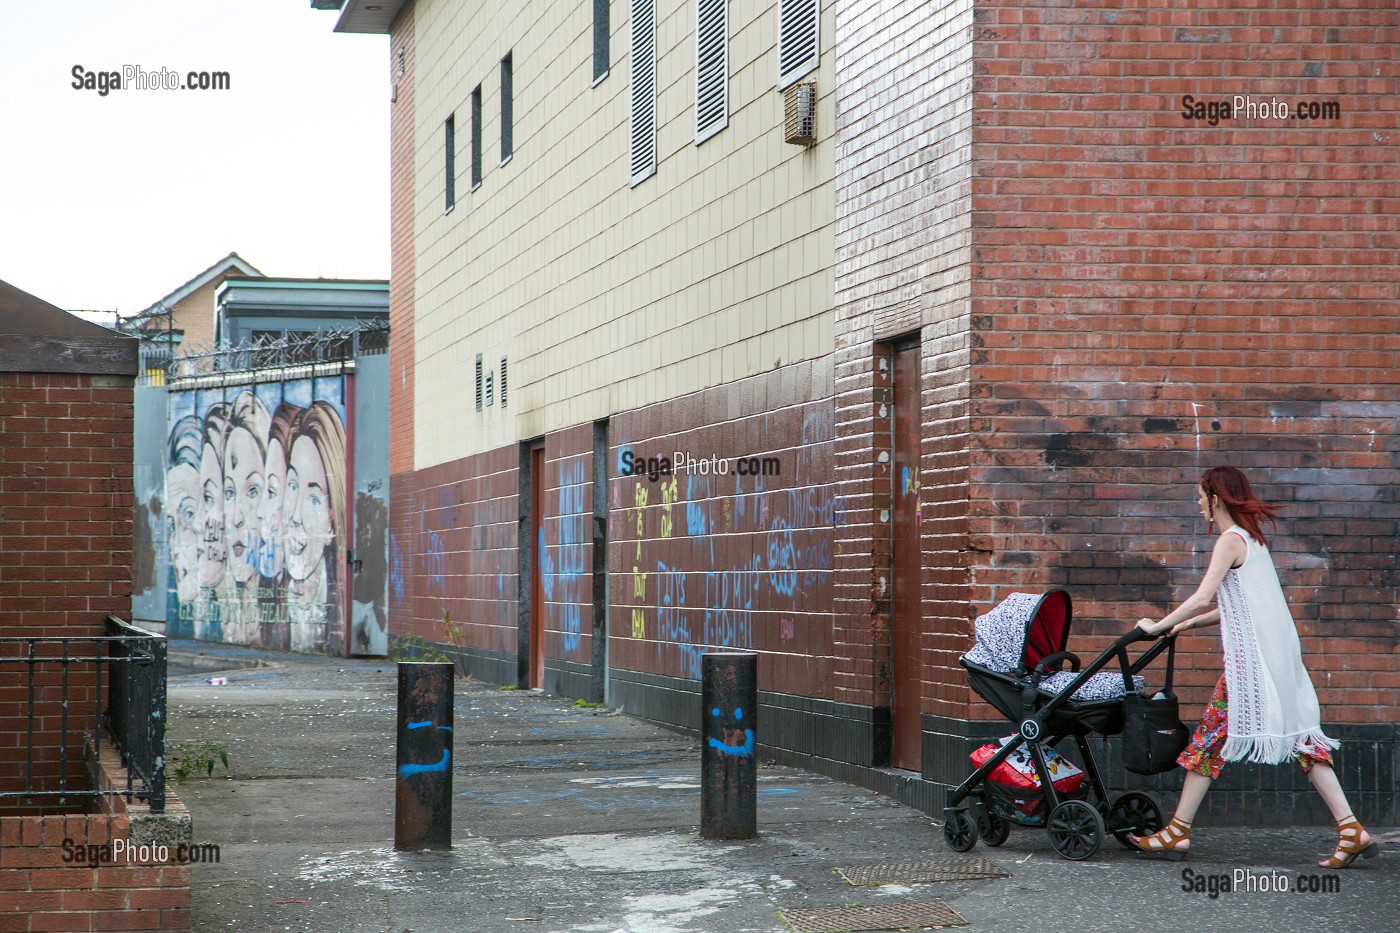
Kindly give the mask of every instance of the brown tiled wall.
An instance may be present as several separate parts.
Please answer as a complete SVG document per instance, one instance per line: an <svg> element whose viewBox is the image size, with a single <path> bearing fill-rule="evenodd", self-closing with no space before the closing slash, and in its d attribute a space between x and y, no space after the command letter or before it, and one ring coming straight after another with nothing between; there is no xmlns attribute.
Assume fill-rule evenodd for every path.
<svg viewBox="0 0 1400 933"><path fill-rule="evenodd" d="M700 675L700 655L708 649L743 648L759 652L758 682L765 691L831 700L834 650L830 614L836 506L831 487L832 433L829 359L793 366L617 416L612 420L610 476L610 663L613 668L694 679ZM677 450L698 458L715 456L731 464L728 476L707 476L691 471L657 479L620 475L624 449L639 457L674 457ZM738 476L732 464L739 457L776 457L781 475L764 477Z"/></svg>
<svg viewBox="0 0 1400 933"><path fill-rule="evenodd" d="M390 610L392 635L412 634L439 644L451 643L446 623L449 617L460 629L462 643L494 652L516 651L517 580L518 448L512 447L392 478Z"/></svg>
<svg viewBox="0 0 1400 933"><path fill-rule="evenodd" d="M1311 1L1275 8L1132 10L979 2L976 33L973 315L974 358L973 581L993 597L1062 584L1073 592L1083 649L1099 646L1142 614L1159 616L1195 588L1211 543L1194 507L1194 485L1204 467L1230 462L1248 471L1263 497L1286 504L1274 538L1276 562L1292 604L1327 723L1394 723L1400 675L1400 499L1400 163L1400 64L1394 54L1400 33L1395 9ZM1339 102L1341 118L1328 121L1234 119L1212 126L1180 115L1186 94L1211 102L1246 93L1257 99ZM1189 714L1220 671L1217 634L1212 631L1185 640Z"/></svg>
<svg viewBox="0 0 1400 933"><path fill-rule="evenodd" d="M545 543L542 567L545 603L545 657L586 665L591 663L593 616L593 425L581 425L552 434L546 437L544 491L545 517L544 525Z"/></svg>

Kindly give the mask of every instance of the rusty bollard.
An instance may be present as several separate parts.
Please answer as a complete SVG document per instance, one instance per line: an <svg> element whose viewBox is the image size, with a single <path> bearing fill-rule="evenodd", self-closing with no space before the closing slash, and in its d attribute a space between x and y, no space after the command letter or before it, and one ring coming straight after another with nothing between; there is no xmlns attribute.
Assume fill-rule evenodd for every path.
<svg viewBox="0 0 1400 933"><path fill-rule="evenodd" d="M701 836L711 839L747 839L756 836L756 798L757 760L756 756L757 656L752 653L706 653L702 659L702 711Z"/></svg>
<svg viewBox="0 0 1400 933"><path fill-rule="evenodd" d="M394 847L399 850L446 849L451 847L454 664L446 663L400 662L398 668L397 754Z"/></svg>

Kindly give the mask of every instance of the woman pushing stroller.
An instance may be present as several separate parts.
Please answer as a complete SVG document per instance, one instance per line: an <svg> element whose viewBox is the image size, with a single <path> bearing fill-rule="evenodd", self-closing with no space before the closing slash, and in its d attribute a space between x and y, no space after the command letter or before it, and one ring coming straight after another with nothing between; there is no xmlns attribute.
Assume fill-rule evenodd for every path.
<svg viewBox="0 0 1400 933"><path fill-rule="evenodd" d="M1300 642L1259 523L1261 518L1273 519L1277 510L1256 498L1242 471L1224 465L1206 471L1199 482L1198 503L1211 528L1222 527L1201 585L1192 595L1158 622L1144 617L1136 625L1152 637L1221 624L1225 667L1190 744L1176 761L1187 772L1175 815L1165 828L1150 836L1128 838L1143 852L1173 859L1183 858L1189 849L1191 824L1204 795L1226 761L1249 760L1268 764L1297 759L1337 822L1338 838L1334 853L1318 866L1339 869L1379 853L1377 844L1356 819L1332 767L1331 749L1339 744L1321 731L1318 699L1302 662ZM1209 609L1214 598L1219 608Z"/></svg>

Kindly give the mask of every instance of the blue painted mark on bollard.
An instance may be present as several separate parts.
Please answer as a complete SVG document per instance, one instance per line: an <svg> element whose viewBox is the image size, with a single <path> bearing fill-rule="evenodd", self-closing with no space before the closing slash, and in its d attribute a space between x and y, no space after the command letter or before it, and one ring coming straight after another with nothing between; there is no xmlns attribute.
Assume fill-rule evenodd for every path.
<svg viewBox="0 0 1400 933"><path fill-rule="evenodd" d="M399 767L399 776L405 778L420 773L447 771L450 763L450 754L449 750L444 750L441 759L438 763L430 765L422 764L407 764Z"/></svg>
<svg viewBox="0 0 1400 933"><path fill-rule="evenodd" d="M433 726L432 722L428 720L418 722L412 722L407 724L407 729L413 729L424 728ZM453 727L439 726L440 731L453 731Z"/></svg>
<svg viewBox="0 0 1400 933"><path fill-rule="evenodd" d="M755 746L755 737L752 729L744 729L744 735L745 739L742 745L731 745L712 737L706 741L709 746L725 754L740 756L752 756ZM735 713L736 720L743 720L743 708L736 708ZM721 712L718 707L714 707L711 714L717 718L721 716Z"/></svg>

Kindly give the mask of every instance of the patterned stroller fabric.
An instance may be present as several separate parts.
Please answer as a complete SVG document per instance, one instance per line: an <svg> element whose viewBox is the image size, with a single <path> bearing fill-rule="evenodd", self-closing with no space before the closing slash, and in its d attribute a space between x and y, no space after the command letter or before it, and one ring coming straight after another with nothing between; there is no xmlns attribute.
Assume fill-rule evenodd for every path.
<svg viewBox="0 0 1400 933"><path fill-rule="evenodd" d="M1000 673L1011 673L1021 665L1028 622L1041 599L1038 594L1014 593L1005 598L988 612L975 620L976 645L963 657L966 662ZM1099 701L1121 698L1125 694L1122 674L1105 671L1093 675L1070 698L1079 701ZM1065 669L1048 676L1040 682L1038 689L1043 695L1054 696L1061 692L1077 675ZM1146 680L1140 675L1134 675L1134 693L1143 693Z"/></svg>

